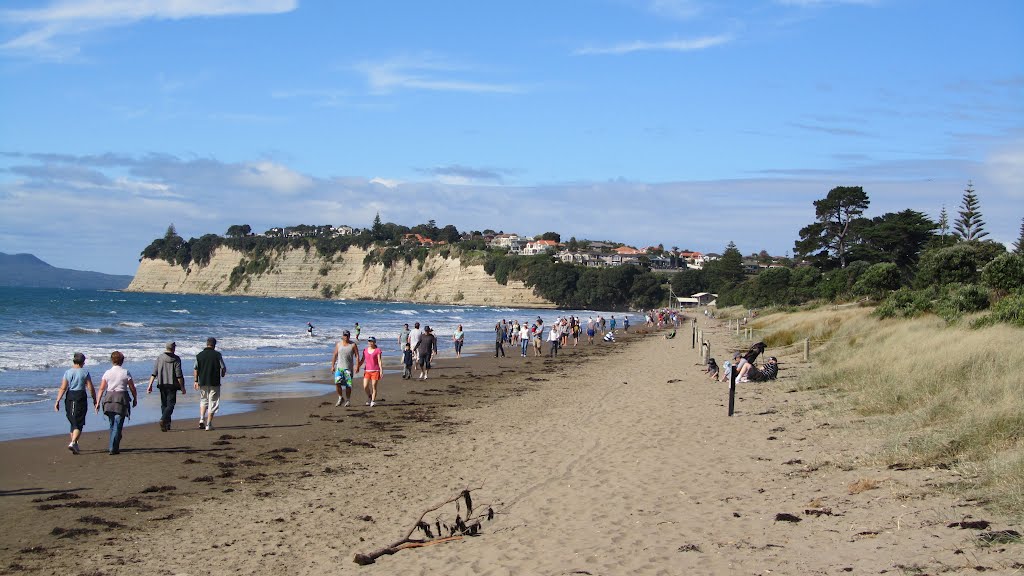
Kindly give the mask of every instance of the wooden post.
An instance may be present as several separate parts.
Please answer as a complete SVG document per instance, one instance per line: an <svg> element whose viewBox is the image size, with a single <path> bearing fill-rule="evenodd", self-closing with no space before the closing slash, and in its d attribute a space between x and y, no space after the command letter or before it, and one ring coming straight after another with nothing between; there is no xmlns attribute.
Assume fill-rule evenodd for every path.
<svg viewBox="0 0 1024 576"><path fill-rule="evenodd" d="M692 344L691 348L695 350L696 344L696 335L697 331L696 324L696 320L695 318L692 322Z"/></svg>
<svg viewBox="0 0 1024 576"><path fill-rule="evenodd" d="M711 343L709 340L707 343L707 350L705 358L705 366L709 363L711 356L710 357L711 351Z"/></svg>
<svg viewBox="0 0 1024 576"><path fill-rule="evenodd" d="M809 361L809 338L805 338L804 343L803 356L804 362Z"/></svg>
<svg viewBox="0 0 1024 576"><path fill-rule="evenodd" d="M728 414L730 417L734 415L735 402L736 382L737 372L735 366L730 366L730 386L729 391Z"/></svg>

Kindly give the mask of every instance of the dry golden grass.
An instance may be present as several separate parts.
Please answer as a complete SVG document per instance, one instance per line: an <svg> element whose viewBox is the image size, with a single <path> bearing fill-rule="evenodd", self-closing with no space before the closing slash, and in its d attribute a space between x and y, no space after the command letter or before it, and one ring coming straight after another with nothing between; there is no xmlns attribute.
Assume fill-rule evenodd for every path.
<svg viewBox="0 0 1024 576"><path fill-rule="evenodd" d="M1019 517L1024 517L1024 345L1024 330L1005 325L973 330L962 325L950 326L937 317L879 320L870 315L871 309L854 307L766 315L753 323L761 340L776 348L810 338L812 367L798 384L805 389L817 388L830 390L837 410L853 410L869 419L886 438L880 457L883 461L914 466L942 466L964 471L966 489Z"/></svg>
<svg viewBox="0 0 1024 576"><path fill-rule="evenodd" d="M871 479L861 479L848 485L848 493L852 495L859 494L863 492L876 489L880 487L882 481Z"/></svg>

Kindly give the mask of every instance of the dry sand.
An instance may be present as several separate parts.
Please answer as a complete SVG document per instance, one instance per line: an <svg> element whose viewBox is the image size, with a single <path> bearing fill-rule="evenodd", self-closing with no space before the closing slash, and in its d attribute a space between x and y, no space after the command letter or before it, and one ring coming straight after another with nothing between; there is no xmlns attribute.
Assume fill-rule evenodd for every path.
<svg viewBox="0 0 1024 576"><path fill-rule="evenodd" d="M103 453L105 433L95 431L99 419L92 415L82 456L69 455L59 437L0 443L0 510L7 525L0 539L0 569L8 573L69 574L514 574L925 574L979 571L1012 574L1024 569L1022 544L978 545L978 531L947 526L966 519L991 521L988 531L1014 528L978 506L940 490L959 479L949 470L893 470L862 464L877 442L854 417L831 422L812 408L823 400L819 392L792 392L793 381L805 367L795 358L781 357L784 369L776 383L741 385L735 417L726 417L727 387L704 378L687 329L675 340L641 334L615 344L569 349L559 358L445 359L426 383L386 378L384 406L335 408L332 397L270 401L254 413L222 417L215 432L183 429L194 420L182 418L176 430L162 435L155 426L128 428L121 456ZM353 554L378 549L402 537L422 511L470 486L478 509L490 505L498 514L477 537L400 552L363 568L353 563ZM737 343L719 326L704 327L719 350ZM54 528L87 530L71 538L53 534ZM70 493L78 499L45 500ZM800 522L776 519L788 513Z"/></svg>

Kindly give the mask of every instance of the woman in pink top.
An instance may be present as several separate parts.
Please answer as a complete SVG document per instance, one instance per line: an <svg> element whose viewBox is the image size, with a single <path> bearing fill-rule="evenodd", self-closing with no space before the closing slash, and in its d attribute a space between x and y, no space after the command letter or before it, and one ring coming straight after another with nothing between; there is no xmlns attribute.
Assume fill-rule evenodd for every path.
<svg viewBox="0 0 1024 576"><path fill-rule="evenodd" d="M379 382L382 377L383 373L382 350L377 347L375 336L368 339L368 348L364 350L360 358L358 369L362 367L364 373L363 384L364 392L367 394L368 400L365 405L374 407Z"/></svg>

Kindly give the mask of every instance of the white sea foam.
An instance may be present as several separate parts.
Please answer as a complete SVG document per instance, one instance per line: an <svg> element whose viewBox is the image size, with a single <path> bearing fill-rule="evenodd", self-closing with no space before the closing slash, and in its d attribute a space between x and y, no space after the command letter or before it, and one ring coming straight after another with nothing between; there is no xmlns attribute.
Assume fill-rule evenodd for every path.
<svg viewBox="0 0 1024 576"><path fill-rule="evenodd" d="M123 321L118 323L119 326L136 328L145 326L146 325L142 322Z"/></svg>
<svg viewBox="0 0 1024 576"><path fill-rule="evenodd" d="M190 311L186 309L172 309L168 311L172 313L185 314L190 314Z"/></svg>

